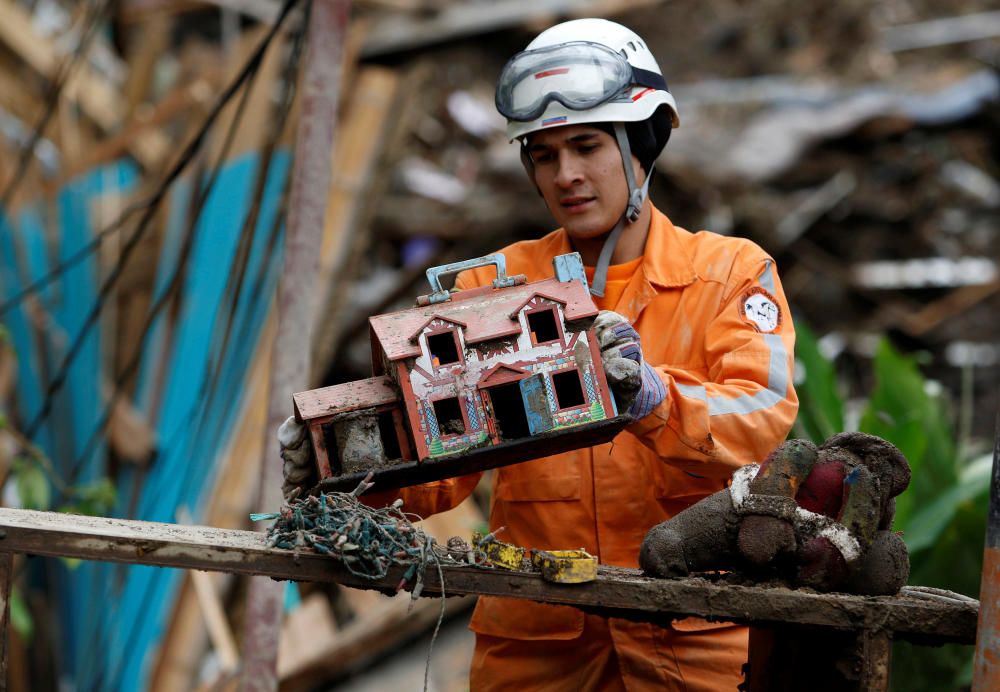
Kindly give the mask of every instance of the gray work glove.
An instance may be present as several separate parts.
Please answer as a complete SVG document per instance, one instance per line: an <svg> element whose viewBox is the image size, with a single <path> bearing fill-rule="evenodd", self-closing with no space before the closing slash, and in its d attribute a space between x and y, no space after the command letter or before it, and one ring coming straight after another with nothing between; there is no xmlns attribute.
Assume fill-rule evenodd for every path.
<svg viewBox="0 0 1000 692"><path fill-rule="evenodd" d="M276 432L280 448L280 455L283 461L283 480L282 491L285 498L289 499L297 489L301 491L309 486L309 482L315 473L315 457L311 440L308 434L308 428L305 424L297 422L294 416L289 416Z"/></svg>
<svg viewBox="0 0 1000 692"><path fill-rule="evenodd" d="M666 393L665 386L656 371L643 359L640 336L625 317L612 311L601 311L593 324L607 380L616 397L619 411L625 410L636 419L643 418L665 399Z"/></svg>

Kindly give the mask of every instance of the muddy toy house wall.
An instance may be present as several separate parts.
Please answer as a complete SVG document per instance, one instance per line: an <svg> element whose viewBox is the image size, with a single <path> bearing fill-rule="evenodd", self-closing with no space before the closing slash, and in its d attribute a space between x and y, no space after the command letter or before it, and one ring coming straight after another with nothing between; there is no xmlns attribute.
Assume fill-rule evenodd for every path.
<svg viewBox="0 0 1000 692"><path fill-rule="evenodd" d="M397 406L380 406L341 414L322 420L310 422L320 479L392 466L401 461L414 459L413 447L403 420L403 411Z"/></svg>

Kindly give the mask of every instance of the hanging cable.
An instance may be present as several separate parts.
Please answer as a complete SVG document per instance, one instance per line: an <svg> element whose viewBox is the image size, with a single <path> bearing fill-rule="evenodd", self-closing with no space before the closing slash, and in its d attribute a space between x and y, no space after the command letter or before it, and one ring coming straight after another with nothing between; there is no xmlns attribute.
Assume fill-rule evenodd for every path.
<svg viewBox="0 0 1000 692"><path fill-rule="evenodd" d="M282 203L277 213L268 236L265 248L265 256L270 256L277 244L277 239L280 235L281 221L284 216L284 203L287 196L287 188L288 182L287 179L281 194ZM254 199L259 200L262 195L262 189L266 179L267 172L270 167L269 163L281 132L281 128L276 128L274 135L269 139L268 146L265 154L266 164L262 164L255 187ZM258 272L249 295L251 301L259 300L265 283L264 276L267 272L267 263L265 262ZM286 91L284 106L281 110L281 117L276 121L284 124L290 111L294 92L294 79L290 79L292 83ZM117 680L121 674L120 666L112 671L106 671L102 665L97 674L98 682L107 679ZM251 235L259 211L255 206L244 225L244 235ZM98 435L106 425L113 403L110 402L102 417L102 421L97 431ZM182 424L169 436L166 446L173 447L172 442L180 432L186 429L188 425ZM78 473L79 465L89 456L90 452L86 451L74 461L72 473ZM292 60L293 66L289 68L294 71L294 64L298 64L300 53L300 47L297 39ZM190 413L185 416L186 420L197 411L203 402L200 394L196 399ZM106 642L108 633L100 628L96 635L96 641ZM124 377L116 381L116 390L120 392L128 375L123 372ZM262 47L266 47L276 32L272 31L270 35L262 41ZM235 305L240 297L237 291L233 296L231 304ZM151 585L147 585L143 597L146 598L150 596ZM135 622L130 629L129 637L135 636ZM151 325L147 324L143 330L143 341ZM275 28L280 24L283 17L288 12L284 12L276 22ZM204 392L207 376L198 390ZM135 367L131 361L126 370L134 371ZM295 0L286 5L286 9L290 9ZM304 33L306 22L303 22L302 32ZM244 95L245 99L250 87ZM236 117L234 124L240 119ZM137 353L142 351L141 345ZM251 233L247 233L248 228ZM244 260L239 260L241 264Z"/></svg>
<svg viewBox="0 0 1000 692"><path fill-rule="evenodd" d="M25 437L33 439L51 412L55 395L64 385L72 362L81 351L85 338L96 323L106 301L121 275L128 260L147 230L170 184L161 187L152 203L146 210L135 231L125 242L118 259L101 286L96 300L55 375L47 388L42 406L25 430ZM195 136L182 153L179 159L166 176L166 181L172 184L180 175L203 142L209 130L227 103L258 67L266 50L298 0L286 0L275 22L239 74L224 91Z"/></svg>
<svg viewBox="0 0 1000 692"><path fill-rule="evenodd" d="M125 384L137 370L148 338L161 311L178 296L184 280L200 217L208 198L214 187L229 155L237 130L243 119L253 84L259 71L255 68L246 83L235 113L226 133L222 147L207 181L202 185L199 179L194 180L194 201L188 212L187 226L174 270L164 288L148 310L141 329L139 342L126 365L115 379L110 395L96 426L90 435L81 452L71 464L69 485L73 484L83 464L92 454L103 434L124 389Z"/></svg>
<svg viewBox="0 0 1000 692"><path fill-rule="evenodd" d="M194 399L193 411L183 417L188 424L197 412L210 411L217 391L222 361L226 354L242 292L260 209L271 165L283 128L278 127L271 130L262 152L250 198L253 202L241 228L238 245L229 271L223 297L217 308L213 325L224 323L220 344L218 328L213 330L210 361ZM101 415L83 450L71 464L70 485L74 482L83 463L90 457L106 429L125 384L137 370L156 317L166 305L166 293L171 292L176 296L180 283L178 266L159 301L151 307L141 331L140 342L126 366L113 383L113 389ZM308 15L307 8L305 20L293 40L292 49L282 77L283 95L272 122L286 123L293 103L295 91L295 74L300 61ZM223 152L218 161L208 188L197 205L199 214L229 150L237 128L242 119L252 85L248 84L227 134ZM206 420L201 416L194 434L189 437L189 445L201 438ZM226 307L224 321L222 311Z"/></svg>
<svg viewBox="0 0 1000 692"><path fill-rule="evenodd" d="M195 431L188 439L187 449L200 446L208 421L207 413L211 412L218 392L223 363L229 349L237 313L244 291L245 279L251 252L251 242L243 242L244 239L255 239L261 205L271 165L283 128L278 127L272 130L263 148L252 195L253 202L242 228L240 247L233 261L226 287L224 300L220 302L213 325L223 322L219 311L226 307L224 326L220 340L215 340L219 330L213 331L213 346L210 351L211 357L195 399L202 415L198 416ZM284 86L282 100L276 108L274 122L286 123L294 101L296 76L305 42L305 28L308 23L309 10L307 6L305 20L293 39L292 48L285 66L282 82ZM261 283L269 268L267 262L262 262L248 305L258 305ZM275 257L274 247L268 244L263 257ZM276 243L277 238L271 233L267 241ZM240 325L248 328L249 322L245 319ZM284 217L282 213L275 218L280 223ZM242 338L235 343L243 343L246 339Z"/></svg>

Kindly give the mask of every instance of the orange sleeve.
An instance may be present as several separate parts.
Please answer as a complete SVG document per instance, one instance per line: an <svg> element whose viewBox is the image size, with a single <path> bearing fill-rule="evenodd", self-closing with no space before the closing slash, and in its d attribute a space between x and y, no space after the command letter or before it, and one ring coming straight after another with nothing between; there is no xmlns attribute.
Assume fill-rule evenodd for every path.
<svg viewBox="0 0 1000 692"><path fill-rule="evenodd" d="M725 479L740 465L761 461L786 438L797 414L798 402L793 383L794 351L794 330L789 309L773 261L757 248L748 259L736 261L718 309L713 315L691 315L690 319L706 325L705 347L708 378L675 366L652 363L666 386L668 396L649 415L629 426L628 430L666 462L696 476Z"/></svg>
<svg viewBox="0 0 1000 692"><path fill-rule="evenodd" d="M451 509L459 504L471 494L482 476L482 471L464 476L445 479L415 486L377 492L377 486L360 497L363 502L372 507L386 507L398 498L403 498L403 511L419 515L422 519Z"/></svg>

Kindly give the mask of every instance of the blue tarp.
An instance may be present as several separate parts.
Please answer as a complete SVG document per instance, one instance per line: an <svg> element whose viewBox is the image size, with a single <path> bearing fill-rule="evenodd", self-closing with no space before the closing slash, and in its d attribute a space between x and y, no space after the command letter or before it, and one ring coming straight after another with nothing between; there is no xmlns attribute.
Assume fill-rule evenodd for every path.
<svg viewBox="0 0 1000 692"><path fill-rule="evenodd" d="M159 439L156 457L145 472L126 466L115 480L119 491L117 516L174 523L182 506L197 520L206 490L212 486L218 457L237 412L246 374L270 305L281 264L281 237L277 213L290 161L287 151L273 157L252 238L248 264L234 312L232 287L227 291L260 160L256 153L245 154L223 167L197 222L180 293L180 309L171 329L165 329L165 310L144 342L135 406L147 415ZM155 647L161 640L182 575L181 571L90 562L72 568L56 560L46 576L60 596L62 666L77 689L132 690L145 688ZM108 195L127 197L137 185L137 172L131 164L120 161L73 180L58 193L54 209L46 201L26 208L11 219L0 213L0 292L7 299L94 238L92 206ZM92 255L70 269L40 294L54 324L43 330L31 322L25 303L2 316L18 355L18 404L21 420L31 420L41 408L48 382L96 301L101 286L96 255ZM113 373L106 373L99 324L86 338L51 414L36 439L64 476L84 448L102 414ZM191 182L180 181L172 191L154 291L162 295L176 270L191 204ZM98 445L80 467L77 483L107 476L107 448ZM224 353L222 333L232 313L232 328ZM266 245L278 232L270 252Z"/></svg>

